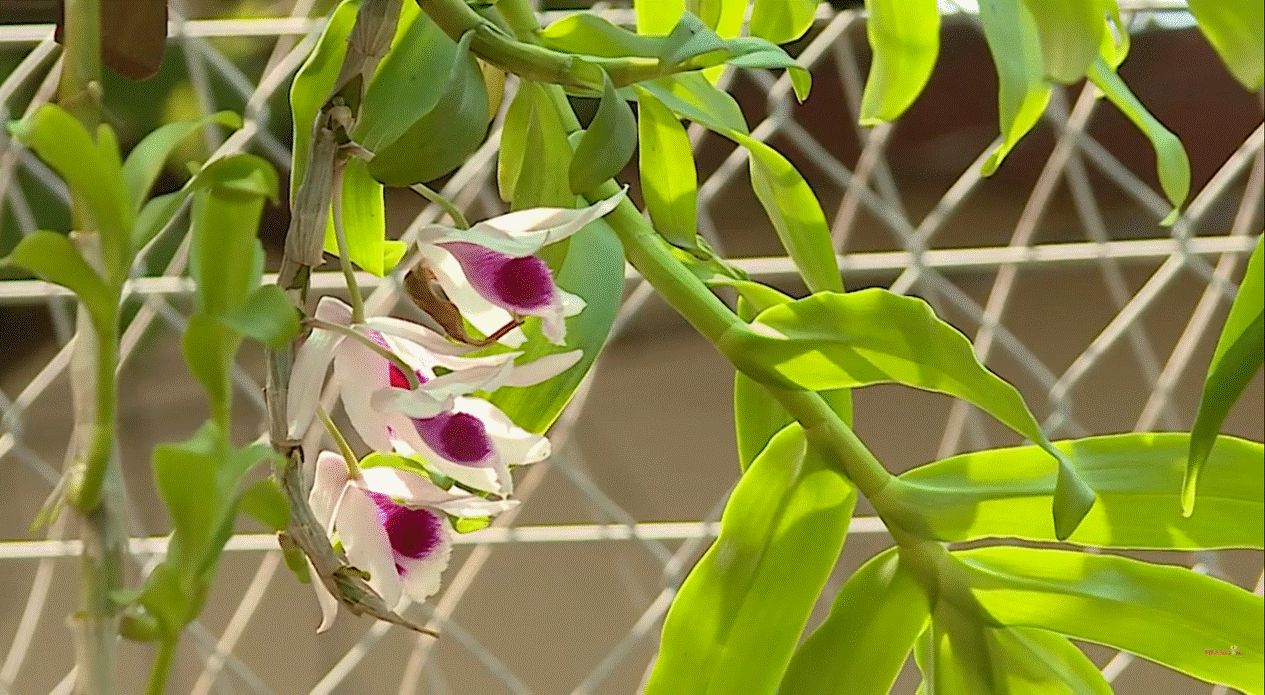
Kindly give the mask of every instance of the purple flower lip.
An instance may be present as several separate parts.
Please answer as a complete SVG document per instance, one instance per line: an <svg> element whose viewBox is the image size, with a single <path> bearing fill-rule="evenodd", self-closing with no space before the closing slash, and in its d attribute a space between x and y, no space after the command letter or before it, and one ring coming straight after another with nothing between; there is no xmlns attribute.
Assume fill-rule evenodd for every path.
<svg viewBox="0 0 1265 695"><path fill-rule="evenodd" d="M555 296L555 287L551 272L544 262L534 256L512 257L469 242L448 242L439 245L450 252L458 261L471 284L480 295L497 306L512 311L524 311L541 308L551 303Z"/></svg>
<svg viewBox="0 0 1265 695"><path fill-rule="evenodd" d="M437 514L429 510L411 508L397 503L385 494L370 491L366 491L377 507L379 518L386 530L389 541L394 552L407 558L422 559L432 554L444 541L444 520ZM404 568L397 562L396 566L400 576L404 575Z"/></svg>
<svg viewBox="0 0 1265 695"><path fill-rule="evenodd" d="M428 446L452 462L464 465L477 465L486 461L492 453L492 444L487 435L485 425L476 416L462 412L446 412L431 418L417 419L412 420L417 433Z"/></svg>

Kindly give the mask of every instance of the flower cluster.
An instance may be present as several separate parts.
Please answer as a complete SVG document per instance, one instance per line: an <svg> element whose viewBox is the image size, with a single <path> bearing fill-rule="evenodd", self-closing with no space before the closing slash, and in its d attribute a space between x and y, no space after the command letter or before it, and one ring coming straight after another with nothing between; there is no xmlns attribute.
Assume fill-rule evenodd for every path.
<svg viewBox="0 0 1265 695"><path fill-rule="evenodd" d="M309 505L332 539L339 542L352 565L368 573L370 586L393 608L405 597L420 602L436 592L451 549L453 518L489 518L513 506L511 467L538 462L550 456L549 440L518 427L504 412L480 396L506 386L530 386L556 376L581 360L580 350L552 354L524 364L515 363L521 352L502 352L488 356L468 356L477 347L457 342L423 325L391 317L356 318L350 306L328 295L318 302L311 332L295 357L287 403L289 437L300 439L311 427L330 366L344 412L360 439L374 452L393 453L418 464L416 470L382 466L364 468L340 455L325 451L315 458ZM540 316L543 336L554 344L565 344L565 319L583 310L584 301L558 288L548 267L534 254L546 245L566 237L614 209L623 193L584 209L524 209L459 230L434 225L423 230L418 250L445 303L450 301L464 319L491 336L497 326L513 328L523 316ZM331 623L337 602L317 583L325 630ZM505 343L522 342L522 332L503 330ZM444 480L448 490L433 481Z"/></svg>

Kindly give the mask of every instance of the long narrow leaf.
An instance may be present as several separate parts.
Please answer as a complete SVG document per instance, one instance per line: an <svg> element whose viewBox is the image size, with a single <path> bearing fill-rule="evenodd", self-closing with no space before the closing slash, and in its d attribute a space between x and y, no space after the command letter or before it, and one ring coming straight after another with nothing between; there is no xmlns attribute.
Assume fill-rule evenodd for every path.
<svg viewBox="0 0 1265 695"><path fill-rule="evenodd" d="M1265 241L1262 236L1250 258L1245 275L1225 323L1209 367L1200 404L1191 434L1189 457L1182 485L1182 508L1184 514L1190 515L1194 508L1196 487L1202 470L1226 416L1256 372L1260 370L1265 352L1265 262L1262 245Z"/></svg>
<svg viewBox="0 0 1265 695"><path fill-rule="evenodd" d="M861 125L873 125L883 121L892 121L901 115L921 92L930 76L938 55L940 14L935 0L865 0L868 12L867 35L874 55L863 93L859 116Z"/></svg>
<svg viewBox="0 0 1265 695"><path fill-rule="evenodd" d="M666 618L659 656L647 686L646 695L674 695L771 694L776 690L812 608L842 548L855 497L853 486L810 451L801 427L792 424L779 433L742 478L726 506L720 535L688 576Z"/></svg>
<svg viewBox="0 0 1265 695"><path fill-rule="evenodd" d="M1004 158L1014 146L1038 121L1049 99L1050 89L1045 79L1040 44L1035 23L1021 0L982 0L980 4L980 21L998 73L999 122L1002 141L982 167L982 174L988 176L994 173Z"/></svg>
<svg viewBox="0 0 1265 695"><path fill-rule="evenodd" d="M1265 4L1258 0L1188 0L1189 9L1196 19L1201 30L1219 54L1232 74L1244 87L1253 92L1258 92L1265 83Z"/></svg>

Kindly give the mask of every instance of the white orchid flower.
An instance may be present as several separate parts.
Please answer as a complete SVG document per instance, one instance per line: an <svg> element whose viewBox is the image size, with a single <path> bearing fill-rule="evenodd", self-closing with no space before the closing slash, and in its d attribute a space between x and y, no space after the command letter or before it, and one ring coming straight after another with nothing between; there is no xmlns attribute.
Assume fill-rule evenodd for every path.
<svg viewBox="0 0 1265 695"><path fill-rule="evenodd" d="M518 502L509 500L491 501L466 493L444 491L422 475L390 467L364 468L356 478L351 475L342 456L326 450L317 457L309 503L316 517L330 536L339 540L351 564L369 574L368 583L394 611L405 596L418 603L438 592L442 573L447 566L452 545L449 516L469 518L488 518L512 508ZM319 581L314 581L322 611L322 620L318 632L328 629L334 619L337 603Z"/></svg>
<svg viewBox="0 0 1265 695"><path fill-rule="evenodd" d="M523 365L514 365L515 352L476 358L460 356L471 348L454 344L424 326L392 318L374 318L352 325L350 307L337 299L325 296L318 304L316 319L360 333L376 346L397 356L412 372L419 385L413 389L404 371L380 352L342 332L316 328L297 354L288 397L289 437L300 438L311 423L326 371L331 360L343 407L354 429L370 449L421 455L433 469L470 487L507 495L513 488L508 466L534 463L549 456L548 440L521 429L491 403L466 395L476 391L492 391L502 386L527 386L549 379L576 364L582 353L578 350L549 355Z"/></svg>
<svg viewBox="0 0 1265 695"><path fill-rule="evenodd" d="M488 334L507 323L511 315L541 317L544 336L554 344L563 344L565 337L565 319L583 310L585 300L559 289L548 266L534 255L545 246L564 239L613 210L624 199L625 191L581 209L535 208L513 212L480 222L465 230L435 225L421 229L418 248L449 297L475 326Z"/></svg>

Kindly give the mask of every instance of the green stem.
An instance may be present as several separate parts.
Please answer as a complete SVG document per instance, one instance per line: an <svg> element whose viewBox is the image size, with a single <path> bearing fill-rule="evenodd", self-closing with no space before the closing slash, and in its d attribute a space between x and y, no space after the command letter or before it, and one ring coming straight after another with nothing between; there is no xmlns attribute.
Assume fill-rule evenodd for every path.
<svg viewBox="0 0 1265 695"><path fill-rule="evenodd" d="M339 254L340 265L345 278L352 309L352 323L363 323L365 319L364 304L360 289L356 280L353 266L349 256L343 217L342 194L342 186L345 168L345 162L339 160L335 165L332 188L332 212L335 237Z"/></svg>
<svg viewBox="0 0 1265 695"><path fill-rule="evenodd" d="M93 427L92 442L82 463L80 478L72 483L70 491L70 502L83 513L90 513L100 505L102 487L115 448L117 385L116 368L118 360L117 316L112 316L109 325L91 325L96 344L96 371L94 383L94 401L95 423Z"/></svg>
<svg viewBox="0 0 1265 695"><path fill-rule="evenodd" d="M100 117L99 109L101 74L100 0L65 0L63 35L64 54L58 92L60 105L78 119L90 132L94 131Z"/></svg>
<svg viewBox="0 0 1265 695"><path fill-rule="evenodd" d="M344 460L349 479L359 479L362 475L354 452L336 425L323 407L317 406L317 415L329 434L333 438L338 449Z"/></svg>
<svg viewBox="0 0 1265 695"><path fill-rule="evenodd" d="M469 229L471 225L462 213L448 200L437 192L423 184L419 183L411 186L411 189L421 195L429 201L440 206L449 216L457 227L464 230Z"/></svg>
<svg viewBox="0 0 1265 695"><path fill-rule="evenodd" d="M165 692L173 661L176 647L178 643L176 639L164 639L159 642L157 654L151 670L149 681L145 691L146 695L161 695Z"/></svg>

